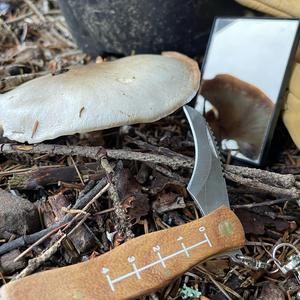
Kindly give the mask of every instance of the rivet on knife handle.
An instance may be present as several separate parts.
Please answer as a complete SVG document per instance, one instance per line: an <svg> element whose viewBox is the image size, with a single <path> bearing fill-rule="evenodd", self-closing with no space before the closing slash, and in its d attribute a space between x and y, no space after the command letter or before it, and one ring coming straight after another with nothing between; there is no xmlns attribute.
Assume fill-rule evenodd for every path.
<svg viewBox="0 0 300 300"><path fill-rule="evenodd" d="M233 212L229 209L224 207L216 210L212 213L202 218L183 225L141 236L129 241L107 253L87 262L67 267L52 270L40 273L9 283L2 288L1 295L3 300L15 300L19 299L26 300L40 299L47 300L62 300L81 299L90 300L94 299L111 300L131 299L158 289L166 285L172 280L198 263L216 254L232 249L241 247L244 243L244 235L242 226Z"/></svg>

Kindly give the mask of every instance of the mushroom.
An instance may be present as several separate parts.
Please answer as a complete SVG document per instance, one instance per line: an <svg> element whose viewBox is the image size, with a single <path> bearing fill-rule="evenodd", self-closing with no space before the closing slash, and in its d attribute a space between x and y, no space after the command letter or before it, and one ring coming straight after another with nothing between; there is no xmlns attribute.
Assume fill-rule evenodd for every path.
<svg viewBox="0 0 300 300"><path fill-rule="evenodd" d="M137 55L123 58L115 61L76 67L64 73L53 76L49 75L32 80L0 96L0 129L5 137L20 142L36 143L61 136L87 132L138 123L153 122L170 114L191 100L196 94L199 88L200 76L198 65L195 61L182 54L174 52L166 52L161 55Z"/></svg>
<svg viewBox="0 0 300 300"><path fill-rule="evenodd" d="M200 88L200 94L212 104L218 110L218 120L220 140L226 139L235 140L238 145L240 153L252 159L257 159L268 127L274 105L272 101L257 87L228 74L219 74L212 79L203 81Z"/></svg>

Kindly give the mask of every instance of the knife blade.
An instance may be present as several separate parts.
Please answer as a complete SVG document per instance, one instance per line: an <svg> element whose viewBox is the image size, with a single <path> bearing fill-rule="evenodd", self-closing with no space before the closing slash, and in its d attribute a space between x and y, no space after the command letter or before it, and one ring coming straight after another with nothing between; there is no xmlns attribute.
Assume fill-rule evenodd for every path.
<svg viewBox="0 0 300 300"><path fill-rule="evenodd" d="M189 106L184 106L183 109L188 120L193 135L195 151L195 163L192 175L189 183L187 189L193 199L203 215L207 214L221 206L229 207L229 202L225 180L223 176L222 168L216 147L214 144L214 140L208 128L204 117L196 110Z"/></svg>
<svg viewBox="0 0 300 300"><path fill-rule="evenodd" d="M195 154L195 163L192 175L187 188L188 191L203 216L210 213L221 206L230 207L226 184L223 174L223 170L214 137L209 128L204 117L195 109L189 106L185 105L183 109L190 126L194 140ZM243 257L241 250L235 250L225 253L223 253L219 256L229 256L232 261L239 263L241 263L239 257Z"/></svg>

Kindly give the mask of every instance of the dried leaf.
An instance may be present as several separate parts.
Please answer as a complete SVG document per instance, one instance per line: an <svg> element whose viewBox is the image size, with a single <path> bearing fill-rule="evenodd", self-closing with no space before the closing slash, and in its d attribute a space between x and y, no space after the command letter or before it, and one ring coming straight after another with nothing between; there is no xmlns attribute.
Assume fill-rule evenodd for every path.
<svg viewBox="0 0 300 300"><path fill-rule="evenodd" d="M180 182L165 176L155 171L153 180L150 189L150 193L157 197L153 203L153 209L160 213L182 208L185 208L185 204L184 200L187 196L186 188L184 184Z"/></svg>
<svg viewBox="0 0 300 300"><path fill-rule="evenodd" d="M39 208L41 216L41 217L45 226L48 227L55 222L60 219L65 215L64 208L69 206L70 203L62 193L58 193L58 194L48 197L47 201L39 203Z"/></svg>
<svg viewBox="0 0 300 300"><path fill-rule="evenodd" d="M153 173L154 178L150 187L150 192L152 195L156 195L161 192L164 191L169 192L173 192L178 194L185 198L187 197L187 192L184 184L180 182L165 176L157 172Z"/></svg>
<svg viewBox="0 0 300 300"><path fill-rule="evenodd" d="M181 209L186 207L183 197L177 194L172 192L167 192L169 193L162 191L164 192L159 193L157 198L154 202L152 208L159 213L163 213L169 211L177 209Z"/></svg>
<svg viewBox="0 0 300 300"><path fill-rule="evenodd" d="M122 205L125 209L127 213L128 217L128 220L132 223L138 223L140 219L142 216L146 216L149 212L150 208L149 201L147 195L140 192L133 192L129 197L125 199Z"/></svg>
<svg viewBox="0 0 300 300"><path fill-rule="evenodd" d="M121 171L123 176L119 176L122 181L121 186L126 187L122 190L118 189L120 191L120 195L122 206L126 211L128 219L128 221L134 224L138 222L142 216L146 216L149 213L150 207L148 195L142 192L142 187L132 175L128 169L124 169Z"/></svg>
<svg viewBox="0 0 300 300"><path fill-rule="evenodd" d="M54 59L52 60L48 63L48 69L51 74L54 74L56 71L58 67L57 65L57 61Z"/></svg>

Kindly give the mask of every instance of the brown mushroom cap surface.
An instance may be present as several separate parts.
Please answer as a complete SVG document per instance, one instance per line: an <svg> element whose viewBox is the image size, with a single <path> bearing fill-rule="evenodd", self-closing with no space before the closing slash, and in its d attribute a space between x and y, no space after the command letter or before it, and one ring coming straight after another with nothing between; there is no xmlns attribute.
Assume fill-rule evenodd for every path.
<svg viewBox="0 0 300 300"><path fill-rule="evenodd" d="M35 143L65 135L69 135L77 133L82 133L124 125L139 123L153 122L170 114L191 100L198 91L200 79L200 72L196 62L184 55L174 52L167 52L162 55L139 55L127 57L111 62L75 67L64 73L55 76L49 75L35 79L20 86L15 89L0 96L0 131L2 127L4 137L20 142Z"/></svg>
<svg viewBox="0 0 300 300"><path fill-rule="evenodd" d="M274 105L272 101L257 87L228 74L219 74L212 79L203 81L200 90L200 94L205 98L210 101L213 106L218 110L218 122L220 129L221 139L230 139L234 140L238 143L240 152L250 158L256 158L260 151L263 139L269 124L269 119L271 118Z"/></svg>

